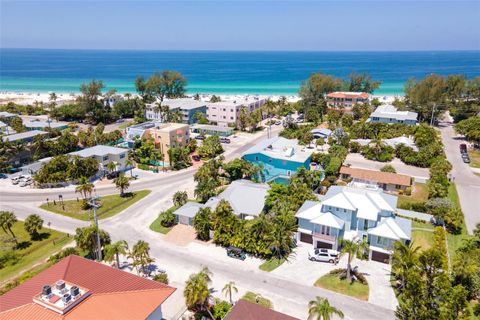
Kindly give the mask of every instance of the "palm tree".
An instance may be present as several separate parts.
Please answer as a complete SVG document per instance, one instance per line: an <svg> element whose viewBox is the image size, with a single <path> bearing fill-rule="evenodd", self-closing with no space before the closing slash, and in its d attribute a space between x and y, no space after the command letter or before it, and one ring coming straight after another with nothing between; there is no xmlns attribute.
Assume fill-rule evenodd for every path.
<svg viewBox="0 0 480 320"><path fill-rule="evenodd" d="M407 272L417 265L419 251L420 247L414 246L413 242L407 245L400 241L396 241L394 245L394 251L392 257L392 274L400 280L400 284L399 289L404 288L406 284L406 277Z"/></svg>
<svg viewBox="0 0 480 320"><path fill-rule="evenodd" d="M184 295L186 304L188 308L200 311L206 310L210 314L211 319L215 319L210 311L209 305L209 301L211 293L208 286L211 281L210 275L211 275L210 271L205 266L199 273L190 275L189 279L186 281L186 285L184 291Z"/></svg>
<svg viewBox="0 0 480 320"><path fill-rule="evenodd" d="M330 305L328 299L317 296L315 300L311 300L309 303L309 307L308 314L309 312L308 320L330 320L332 315L335 314L340 318L343 319L344 315L342 311Z"/></svg>
<svg viewBox="0 0 480 320"><path fill-rule="evenodd" d="M87 195L91 195L91 194L94 189L94 184L89 181L86 177L81 177L79 181L79 185L76 187L75 192L78 193L79 193L83 196L85 200L87 199Z"/></svg>
<svg viewBox="0 0 480 320"><path fill-rule="evenodd" d="M120 268L119 254L126 255L128 251L128 245L126 241L125 240L121 240L114 243L105 246L104 250L105 252L105 257L104 259L108 262L113 261L114 258L116 261L117 268Z"/></svg>
<svg viewBox="0 0 480 320"><path fill-rule="evenodd" d="M128 257L132 259L133 259L133 266L137 269L137 273L141 272L145 273L145 268L146 266L154 261L155 260L150 257L149 252L150 248L148 243L142 240L139 240L133 247Z"/></svg>
<svg viewBox="0 0 480 320"><path fill-rule="evenodd" d="M341 244L342 244L341 254L348 254L347 265L346 275L348 280L351 280L351 262L353 261L354 257L358 255L358 254L362 254L366 251L368 251L368 244L364 241L360 241L357 239L353 239L352 241L348 240L342 240Z"/></svg>
<svg viewBox="0 0 480 320"><path fill-rule="evenodd" d="M231 304L233 305L232 295L233 293L237 293L238 291L237 287L235 286L235 282L231 281L227 283L222 290L226 298L228 296Z"/></svg>
<svg viewBox="0 0 480 320"><path fill-rule="evenodd" d="M124 173L121 173L118 177L114 179L114 183L115 183L117 189L120 189L120 196L122 197L124 196L124 192L130 185L129 181L127 177L125 177Z"/></svg>
<svg viewBox="0 0 480 320"><path fill-rule="evenodd" d="M198 212L193 219L193 225L196 232L197 236L198 239L206 241L210 239L210 231L212 223L211 219L212 215L211 209L207 207L205 208L201 208Z"/></svg>
<svg viewBox="0 0 480 320"><path fill-rule="evenodd" d="M133 169L134 163L130 158L130 157L126 160L125 165L126 167L130 167L130 176L133 177Z"/></svg>
<svg viewBox="0 0 480 320"><path fill-rule="evenodd" d="M111 161L107 164L107 169L110 173L114 173L112 172L116 171L117 167L117 164L115 162Z"/></svg>
<svg viewBox="0 0 480 320"><path fill-rule="evenodd" d="M1 211L0 214L0 224L5 232L8 230L12 236L16 244L18 245L18 242L14 233L11 228L12 228L15 223L17 222L17 218L13 212L5 211Z"/></svg>
<svg viewBox="0 0 480 320"><path fill-rule="evenodd" d="M43 224L43 220L39 215L33 214L31 215L30 215L25 219L24 226L25 231L30 235L31 239L36 239L39 235L38 231L42 228Z"/></svg>

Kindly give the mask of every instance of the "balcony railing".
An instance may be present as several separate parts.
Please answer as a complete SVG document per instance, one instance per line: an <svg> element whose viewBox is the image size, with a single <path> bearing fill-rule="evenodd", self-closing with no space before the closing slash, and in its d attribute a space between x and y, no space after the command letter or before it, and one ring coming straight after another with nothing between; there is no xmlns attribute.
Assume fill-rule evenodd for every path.
<svg viewBox="0 0 480 320"><path fill-rule="evenodd" d="M312 235L313 235L313 237L321 240L331 242L335 242L337 237L335 236L323 234L314 232Z"/></svg>

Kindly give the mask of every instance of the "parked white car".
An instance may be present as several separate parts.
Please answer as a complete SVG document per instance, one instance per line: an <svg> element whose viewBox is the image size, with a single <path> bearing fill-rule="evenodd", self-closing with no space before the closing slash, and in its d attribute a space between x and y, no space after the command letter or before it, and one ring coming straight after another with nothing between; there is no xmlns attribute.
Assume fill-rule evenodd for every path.
<svg viewBox="0 0 480 320"><path fill-rule="evenodd" d="M308 256L309 260L314 261L326 262L333 263L338 263L339 257L339 252L335 250L329 249L324 249L318 248L312 250L308 252Z"/></svg>

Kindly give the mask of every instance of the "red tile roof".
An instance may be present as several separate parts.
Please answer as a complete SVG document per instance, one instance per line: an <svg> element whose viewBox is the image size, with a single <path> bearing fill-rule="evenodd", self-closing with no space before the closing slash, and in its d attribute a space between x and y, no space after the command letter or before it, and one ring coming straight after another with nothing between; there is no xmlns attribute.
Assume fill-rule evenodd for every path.
<svg viewBox="0 0 480 320"><path fill-rule="evenodd" d="M80 257L71 255L0 297L0 320L7 319L24 319L35 318L36 320L77 319L76 313L85 310L92 311L99 308L99 301L105 300L119 311L131 315L136 314L134 318L139 319L145 318L167 299L176 289L163 284ZM46 309L32 301L33 297L40 291L43 285L54 283L61 279L89 289L92 295L86 299L63 316L55 312ZM138 297L140 293L148 297L147 301L139 305L134 297ZM111 319L119 319L117 317L113 317L113 312ZM25 316L30 313L33 317ZM106 310L112 306L105 306ZM107 298L105 294L110 294ZM101 319L110 319L103 317ZM87 319L84 315L83 319Z"/></svg>
<svg viewBox="0 0 480 320"><path fill-rule="evenodd" d="M356 93L358 92L334 92L327 94L328 99L329 98L362 98L367 99L369 96L369 94L364 92Z"/></svg>
<svg viewBox="0 0 480 320"><path fill-rule="evenodd" d="M227 315L225 320L285 320L298 320L298 319L276 311L267 308L251 302L242 299L238 301Z"/></svg>
<svg viewBox="0 0 480 320"><path fill-rule="evenodd" d="M370 181L374 181L378 183L392 184L404 186L410 186L412 181L411 176L404 175L388 172L383 172L379 171L348 167L342 166L339 173L351 176L353 178Z"/></svg>

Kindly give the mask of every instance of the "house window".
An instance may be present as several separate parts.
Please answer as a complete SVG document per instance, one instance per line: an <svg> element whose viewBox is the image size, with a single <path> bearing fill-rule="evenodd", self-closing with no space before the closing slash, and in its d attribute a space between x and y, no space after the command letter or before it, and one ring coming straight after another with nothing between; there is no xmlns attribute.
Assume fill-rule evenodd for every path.
<svg viewBox="0 0 480 320"><path fill-rule="evenodd" d="M258 156L256 156L255 159L257 162L259 160Z"/></svg>
<svg viewBox="0 0 480 320"><path fill-rule="evenodd" d="M339 210L338 206L337 208L335 208L336 211L340 211Z"/></svg>
<svg viewBox="0 0 480 320"><path fill-rule="evenodd" d="M366 231L368 230L368 220L364 220L364 229L363 227L364 231Z"/></svg>
<svg viewBox="0 0 480 320"><path fill-rule="evenodd" d="M107 156L105 156L103 157L103 161L107 161L109 158L108 154Z"/></svg>
<svg viewBox="0 0 480 320"><path fill-rule="evenodd" d="M328 226L322 225L321 228L321 234L328 235L330 235L330 227Z"/></svg>
<svg viewBox="0 0 480 320"><path fill-rule="evenodd" d="M121 159L125 158L125 154L121 154L119 158Z"/></svg>
<svg viewBox="0 0 480 320"><path fill-rule="evenodd" d="M343 209L343 212L346 213L348 211L345 209Z"/></svg>
<svg viewBox="0 0 480 320"><path fill-rule="evenodd" d="M377 244L384 246L386 246L388 242L388 239L383 237L377 237Z"/></svg>

